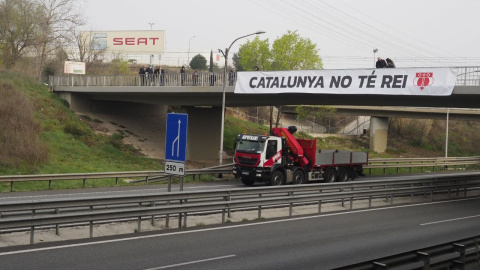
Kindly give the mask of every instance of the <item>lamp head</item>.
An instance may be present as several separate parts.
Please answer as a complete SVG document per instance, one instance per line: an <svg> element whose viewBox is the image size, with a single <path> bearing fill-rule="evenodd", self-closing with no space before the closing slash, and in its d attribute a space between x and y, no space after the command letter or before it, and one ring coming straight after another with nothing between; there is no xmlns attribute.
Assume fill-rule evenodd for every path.
<svg viewBox="0 0 480 270"><path fill-rule="evenodd" d="M257 35L267 33L264 31L258 31L254 33L257 34Z"/></svg>
<svg viewBox="0 0 480 270"><path fill-rule="evenodd" d="M378 49L373 49L373 52L376 53L378 52Z"/></svg>

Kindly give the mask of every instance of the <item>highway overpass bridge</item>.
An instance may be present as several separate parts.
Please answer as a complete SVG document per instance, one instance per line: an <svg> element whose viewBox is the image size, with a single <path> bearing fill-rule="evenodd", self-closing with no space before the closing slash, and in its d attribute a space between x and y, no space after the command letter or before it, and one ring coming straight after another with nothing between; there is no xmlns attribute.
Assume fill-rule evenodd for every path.
<svg viewBox="0 0 480 270"><path fill-rule="evenodd" d="M480 121L480 109L454 108L419 107L370 106L348 106L334 105L335 113L338 114L352 116L364 116L387 117L405 118L426 119L445 119L448 112L449 120L476 121ZM288 114L296 114L296 106L291 105L282 107L282 112ZM318 108L321 113L321 108L308 105L304 107L309 107L313 113Z"/></svg>
<svg viewBox="0 0 480 270"><path fill-rule="evenodd" d="M166 74L162 77L139 78L139 76L64 76L50 77L50 85L52 90L70 103L71 108L75 111L82 112L116 113L121 112L138 115L149 114L165 115L167 105L183 106L184 112L189 114L190 120L189 133L196 136L189 136L188 155L190 159L198 159L207 157L213 159L218 158L218 143L220 139L221 108L222 104L223 85L226 81L225 94L225 103L226 107L297 105L376 106L428 107L447 108L468 108L480 109L480 67L458 67L456 84L451 95L447 96L424 96L384 95L370 94L366 95L350 94L317 94L295 93L265 94L235 94L228 77L224 78L223 73L213 74L201 74L197 77L188 74L183 77L179 74ZM395 114L378 110L370 114L374 117L370 125L371 148L376 151L381 152L386 149L388 122L388 117ZM206 135L205 129L209 131Z"/></svg>

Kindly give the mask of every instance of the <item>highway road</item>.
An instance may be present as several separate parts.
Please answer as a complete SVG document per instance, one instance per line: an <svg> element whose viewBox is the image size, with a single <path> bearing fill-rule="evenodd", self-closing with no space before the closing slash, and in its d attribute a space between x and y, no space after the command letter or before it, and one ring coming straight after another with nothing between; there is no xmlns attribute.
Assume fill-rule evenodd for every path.
<svg viewBox="0 0 480 270"><path fill-rule="evenodd" d="M81 189L59 190L50 190L26 192L6 192L0 193L0 202L5 201L19 200L24 201L39 200L49 198L55 198L59 199L63 198L82 197L89 197L93 198L98 197L102 197L108 195L118 195L127 194L131 195L136 194L148 194L162 192L167 192L167 185L164 184L160 185L120 186L122 187L89 188ZM237 180L207 182L185 183L184 187L184 191L216 190L239 188L246 188L239 179ZM400 180L417 177L420 175L426 175L431 176L448 174L449 175L456 176L464 174L464 172L441 172L439 173L419 174L399 175L389 176L379 175L363 177L358 178L356 181L371 180ZM172 191L176 192L180 191L179 184L172 184ZM263 183L256 183L256 186L265 186ZM476 171L467 171L471 173Z"/></svg>
<svg viewBox="0 0 480 270"><path fill-rule="evenodd" d="M226 226L196 227L181 231L172 230L106 238L58 243L49 243L18 247L0 248L0 269L137 269L141 270L150 269L329 269L363 261L468 237L480 235L480 198L471 198L456 201L438 202L335 213L236 224L230 224Z"/></svg>

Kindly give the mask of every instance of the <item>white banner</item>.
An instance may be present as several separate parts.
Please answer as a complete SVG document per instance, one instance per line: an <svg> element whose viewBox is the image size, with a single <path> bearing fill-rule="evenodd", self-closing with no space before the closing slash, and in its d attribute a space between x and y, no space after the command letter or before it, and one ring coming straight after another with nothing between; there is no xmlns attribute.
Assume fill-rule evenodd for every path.
<svg viewBox="0 0 480 270"><path fill-rule="evenodd" d="M456 69L450 68L383 68L385 69L325 70L287 71L253 72L239 72L237 81L235 87L235 94L267 94L290 93L333 94L364 94L387 95L417 95L444 96L451 95L457 79L457 73Z"/></svg>
<svg viewBox="0 0 480 270"><path fill-rule="evenodd" d="M85 74L85 71L86 67L84 62L65 61L64 66L64 73L67 74Z"/></svg>

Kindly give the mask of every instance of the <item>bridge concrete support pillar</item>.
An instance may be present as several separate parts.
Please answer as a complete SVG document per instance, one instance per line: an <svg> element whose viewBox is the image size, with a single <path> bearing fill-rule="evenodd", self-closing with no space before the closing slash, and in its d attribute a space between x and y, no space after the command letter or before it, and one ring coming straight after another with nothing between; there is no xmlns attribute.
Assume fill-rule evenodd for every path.
<svg viewBox="0 0 480 270"><path fill-rule="evenodd" d="M187 146L187 159L192 160L214 160L218 159L218 155L220 140L221 122L221 108L217 107L208 108L196 107L186 107L189 119Z"/></svg>
<svg viewBox="0 0 480 270"><path fill-rule="evenodd" d="M376 117L372 116L370 120L370 149L376 152L381 153L385 152L387 148L388 126L388 117Z"/></svg>
<svg viewBox="0 0 480 270"><path fill-rule="evenodd" d="M76 112L85 113L89 112L91 109L91 103L89 97L86 95L76 93L66 92L58 92L58 95L69 103L71 109Z"/></svg>

